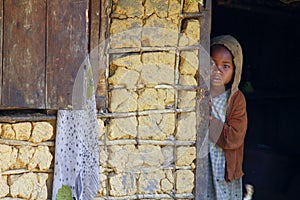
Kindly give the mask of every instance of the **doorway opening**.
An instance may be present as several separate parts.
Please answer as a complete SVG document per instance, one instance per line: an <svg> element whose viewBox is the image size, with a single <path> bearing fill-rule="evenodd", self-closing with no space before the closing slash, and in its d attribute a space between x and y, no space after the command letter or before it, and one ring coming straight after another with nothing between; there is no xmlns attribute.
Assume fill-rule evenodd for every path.
<svg viewBox="0 0 300 200"><path fill-rule="evenodd" d="M298 147L300 139L299 129L300 93L299 89L300 57L300 2L292 1L273 1L269 0L261 1L235 1L213 0L212 9L212 37L223 34L229 34L238 39L242 46L244 57L242 80L240 86L246 97L249 123L245 142L244 177L244 183L254 184L254 199L295 199L296 192L300 186L299 184L300 174L298 170L300 166L300 148Z"/></svg>

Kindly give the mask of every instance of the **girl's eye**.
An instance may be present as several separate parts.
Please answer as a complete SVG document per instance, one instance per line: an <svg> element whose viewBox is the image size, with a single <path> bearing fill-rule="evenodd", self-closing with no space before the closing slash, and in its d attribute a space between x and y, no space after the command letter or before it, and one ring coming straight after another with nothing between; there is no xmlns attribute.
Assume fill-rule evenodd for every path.
<svg viewBox="0 0 300 200"><path fill-rule="evenodd" d="M225 70L229 69L231 67L227 65L224 65L223 68Z"/></svg>

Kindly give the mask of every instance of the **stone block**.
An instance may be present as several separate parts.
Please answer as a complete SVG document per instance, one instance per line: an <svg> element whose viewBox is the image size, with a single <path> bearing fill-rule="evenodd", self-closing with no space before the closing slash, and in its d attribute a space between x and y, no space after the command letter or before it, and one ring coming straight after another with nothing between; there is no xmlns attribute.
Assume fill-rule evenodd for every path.
<svg viewBox="0 0 300 200"><path fill-rule="evenodd" d="M198 69L199 65L198 51L184 51L180 53L180 63L179 68L180 74L185 75L190 75L194 76L196 73Z"/></svg>
<svg viewBox="0 0 300 200"><path fill-rule="evenodd" d="M0 176L0 196L1 200L3 196L4 198L8 193L9 195L9 187L7 181L7 176L1 175Z"/></svg>
<svg viewBox="0 0 300 200"><path fill-rule="evenodd" d="M178 121L178 123L176 137L177 140L190 141L196 141L196 116L195 112L190 112L192 113L183 113L179 116Z"/></svg>
<svg viewBox="0 0 300 200"><path fill-rule="evenodd" d="M130 172L130 170L127 166L128 164L128 160L129 154L133 154L138 155L138 153L134 145L124 145L120 146L114 145L108 147L108 153L109 157L108 158L108 166L113 169L116 173ZM136 159L139 159L139 157L136 157Z"/></svg>
<svg viewBox="0 0 300 200"><path fill-rule="evenodd" d="M175 124L175 115L173 114L149 114L151 115L144 116L140 116L138 119L138 125L139 123L138 130L138 138L141 139L146 139L163 140L167 139L170 136L174 134Z"/></svg>
<svg viewBox="0 0 300 200"><path fill-rule="evenodd" d="M188 20L183 23L184 24L181 37L180 38L179 45L182 46L187 46L198 45L200 40L200 22L197 20Z"/></svg>
<svg viewBox="0 0 300 200"><path fill-rule="evenodd" d="M192 13L201 11L199 9L199 3L196 1L192 1L192 2L189 0L184 0L183 12L188 13Z"/></svg>
<svg viewBox="0 0 300 200"><path fill-rule="evenodd" d="M12 127L15 132L17 141L18 140L28 140L30 138L32 126L30 122L22 122L24 123L20 123L12 124Z"/></svg>
<svg viewBox="0 0 300 200"><path fill-rule="evenodd" d="M120 173L122 174L117 174L113 176L109 177L110 191L110 195L119 197L122 196L129 195L133 195L137 192L137 188L136 175L131 173Z"/></svg>
<svg viewBox="0 0 300 200"><path fill-rule="evenodd" d="M167 167L171 167L174 163L174 147L172 146L164 146L166 147L162 147L161 150L164 157L164 163L162 165L167 168Z"/></svg>
<svg viewBox="0 0 300 200"><path fill-rule="evenodd" d="M161 170L157 169L156 171L144 173L141 173L138 180L138 192L141 194L152 194L161 193L161 181L165 179L165 173Z"/></svg>
<svg viewBox="0 0 300 200"><path fill-rule="evenodd" d="M178 41L178 32L179 32L177 23L173 23L171 20L164 18L160 18L155 14L147 18L144 26L142 32L142 46L157 47L176 46Z"/></svg>
<svg viewBox="0 0 300 200"><path fill-rule="evenodd" d="M112 90L110 93L110 97L109 110L112 112L129 112L136 111L137 109L137 100L138 96L136 92L124 89L115 89L117 90Z"/></svg>
<svg viewBox="0 0 300 200"><path fill-rule="evenodd" d="M10 169L11 166L16 162L17 158L17 149L13 147L8 145L4 145L0 144L0 172L5 170Z"/></svg>
<svg viewBox="0 0 300 200"><path fill-rule="evenodd" d="M128 117L126 118L119 118L111 119L110 123L108 127L108 138L111 140L118 139L122 139L135 138L137 135L137 121L136 117Z"/></svg>
<svg viewBox="0 0 300 200"><path fill-rule="evenodd" d="M27 169L27 166L32 158L35 151L35 147L29 146L22 146L20 147L19 147L17 160L15 164L14 163L14 168L23 168Z"/></svg>
<svg viewBox="0 0 300 200"><path fill-rule="evenodd" d="M100 146L99 149L100 166L101 166L100 170L104 170L104 168L107 168L108 154L107 148L104 146Z"/></svg>
<svg viewBox="0 0 300 200"><path fill-rule="evenodd" d="M173 191L174 189L174 176L172 170L164 170L165 174L166 177L161 180L161 188L162 192L167 193L169 193Z"/></svg>
<svg viewBox="0 0 300 200"><path fill-rule="evenodd" d="M106 128L104 122L104 120L102 119L97 119L99 128L99 129L98 133L99 131L98 140L102 140L105 138L103 138L106 132Z"/></svg>
<svg viewBox="0 0 300 200"><path fill-rule="evenodd" d="M103 195L107 195L107 188L106 190L107 182L107 176L103 174L99 174L99 178L100 182L98 189L98 195L105 196Z"/></svg>
<svg viewBox="0 0 300 200"><path fill-rule="evenodd" d="M113 57L112 55L112 59L110 62L110 68L112 75L116 69L120 67L125 68L129 70L133 70L139 72L143 69L142 68L141 55L139 54L127 54L123 55L120 56L120 55Z"/></svg>
<svg viewBox="0 0 300 200"><path fill-rule="evenodd" d="M196 148L194 147L178 147L176 150L176 166L191 166L191 165L196 158Z"/></svg>
<svg viewBox="0 0 300 200"><path fill-rule="evenodd" d="M113 9L112 13L115 15L119 18L129 18L138 17L142 17L144 13L144 8L142 4L144 2L140 0L129 0L131 1L125 0L113 0Z"/></svg>
<svg viewBox="0 0 300 200"><path fill-rule="evenodd" d="M145 7L145 14L146 16L150 16L154 14L155 14L160 18L166 18L168 15L168 10L169 6L168 4L168 0L145 0L144 9Z"/></svg>
<svg viewBox="0 0 300 200"><path fill-rule="evenodd" d="M156 170L160 168L160 166L165 162L164 157L162 153L161 148L160 146L152 145L140 145L139 147L139 151L141 155L141 158L143 162L143 166L144 166L146 170L146 167L150 167L149 170ZM154 167L153 169L151 168Z"/></svg>
<svg viewBox="0 0 300 200"><path fill-rule="evenodd" d="M196 86L198 85L197 81L194 76L188 75L180 75L179 83L180 85L189 86Z"/></svg>
<svg viewBox="0 0 300 200"><path fill-rule="evenodd" d="M28 165L28 169L30 170L34 169L38 169L44 171L42 170L47 170L50 168L51 162L53 158L53 157L49 150L48 146L38 146L35 150L35 151L32 158L30 160Z"/></svg>
<svg viewBox="0 0 300 200"><path fill-rule="evenodd" d="M15 131L13 129L11 124L2 124L2 127L1 138L8 139L15 139L16 137Z"/></svg>
<svg viewBox="0 0 300 200"><path fill-rule="evenodd" d="M164 109L170 107L172 107L174 104L174 90L170 89L161 89L147 88L139 91L138 104L138 109L139 111L148 110L155 110Z"/></svg>
<svg viewBox="0 0 300 200"><path fill-rule="evenodd" d="M140 78L140 73L136 71L125 69L127 68L118 67L120 68L117 68L113 76L108 79L109 84L115 86L122 86L128 89L133 89L137 87L137 84Z"/></svg>
<svg viewBox="0 0 300 200"><path fill-rule="evenodd" d="M113 48L137 47L141 47L141 43L142 23L142 19L135 18L132 18L124 20L117 19L113 19L111 24L110 31L110 47Z"/></svg>
<svg viewBox="0 0 300 200"><path fill-rule="evenodd" d="M178 194L187 193L192 193L194 186L194 173L190 170L177 170L176 173L176 191Z"/></svg>
<svg viewBox="0 0 300 200"><path fill-rule="evenodd" d="M30 172L32 173L28 173L20 175L12 175L9 177L10 191L11 196L14 198L36 199L42 200L47 199L47 190L46 181L48 177L48 175L44 173L37 173L37 174Z"/></svg>
<svg viewBox="0 0 300 200"><path fill-rule="evenodd" d="M143 68L141 74L141 84L143 84L149 87L150 86L155 86L159 84L166 84L173 85L174 83L174 79L175 53L173 52L156 52L154 53L144 53L142 56Z"/></svg>
<svg viewBox="0 0 300 200"><path fill-rule="evenodd" d="M53 128L53 126L48 122L33 122L33 128L31 136L29 140L30 141L34 143L38 143L41 142L46 141L52 138L54 133Z"/></svg>
<svg viewBox="0 0 300 200"><path fill-rule="evenodd" d="M196 104L196 95L197 95L195 91L189 91L181 90L180 92L179 90L178 97L178 107L181 108L195 108Z"/></svg>
<svg viewBox="0 0 300 200"><path fill-rule="evenodd" d="M169 4L168 17L169 18L175 23L178 23L180 12L181 12L180 1L176 0L169 0Z"/></svg>

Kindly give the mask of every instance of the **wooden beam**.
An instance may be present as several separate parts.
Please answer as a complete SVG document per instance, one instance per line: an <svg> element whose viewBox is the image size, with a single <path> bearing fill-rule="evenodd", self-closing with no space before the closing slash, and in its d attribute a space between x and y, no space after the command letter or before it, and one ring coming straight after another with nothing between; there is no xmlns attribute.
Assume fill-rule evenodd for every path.
<svg viewBox="0 0 300 200"><path fill-rule="evenodd" d="M46 70L47 86L47 102L46 109L69 109L73 108L72 102L73 94L73 86L79 69L87 55L88 51L87 24L86 12L88 8L88 0L52 0L47 2L47 16L48 20L47 33L48 36L47 41L47 66Z"/></svg>
<svg viewBox="0 0 300 200"><path fill-rule="evenodd" d="M45 93L44 89L45 85L45 41L46 5L45 1L35 0L20 0L18 1L4 1L4 16L3 20L4 26L3 40L4 40L3 52L4 56L3 61L3 76L2 101L2 106L8 107L41 108L45 108Z"/></svg>

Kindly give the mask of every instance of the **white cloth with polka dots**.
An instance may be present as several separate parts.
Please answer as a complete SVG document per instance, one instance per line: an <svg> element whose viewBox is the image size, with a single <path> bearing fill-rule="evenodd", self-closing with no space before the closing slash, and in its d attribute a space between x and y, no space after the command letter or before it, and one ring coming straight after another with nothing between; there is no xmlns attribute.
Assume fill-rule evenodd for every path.
<svg viewBox="0 0 300 200"><path fill-rule="evenodd" d="M99 160L98 137L98 131L99 131L96 112L95 96L92 92L86 100L86 105L85 109L79 110L59 110L57 116L55 152L55 158L54 175L52 199L56 199L56 195L58 191L63 185L71 186L73 198L77 200L87 200L94 199L97 193L99 184ZM92 77L90 77L90 83L92 83Z"/></svg>

